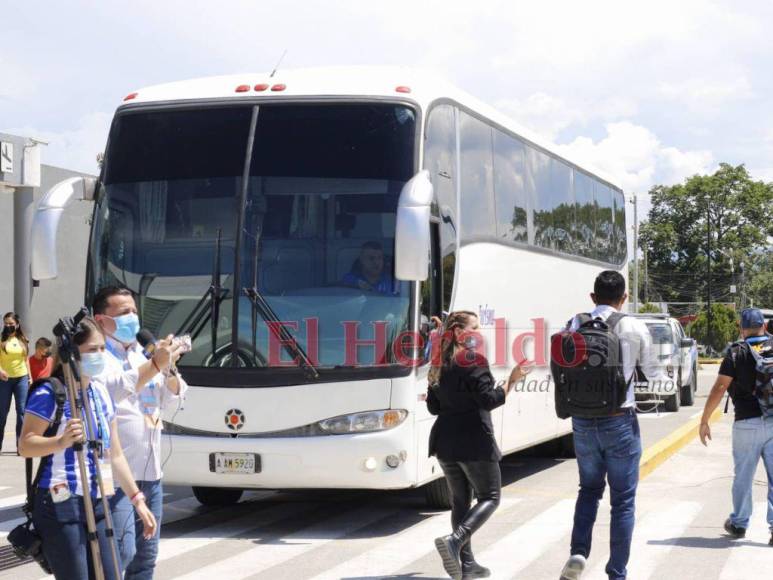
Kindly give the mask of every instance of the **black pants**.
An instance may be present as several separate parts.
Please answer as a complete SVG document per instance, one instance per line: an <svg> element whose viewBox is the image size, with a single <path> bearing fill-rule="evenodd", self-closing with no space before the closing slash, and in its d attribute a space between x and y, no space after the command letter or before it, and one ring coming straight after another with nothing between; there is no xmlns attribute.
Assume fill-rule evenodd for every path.
<svg viewBox="0 0 773 580"><path fill-rule="evenodd" d="M451 461L439 460L440 465L446 477L452 495L452 524L454 533L467 542L462 550L461 557L462 562L471 562L473 558L470 540L472 534L476 531L485 523L498 507L501 496L501 474L499 463L494 461ZM473 492L477 500L476 504L471 507Z"/></svg>

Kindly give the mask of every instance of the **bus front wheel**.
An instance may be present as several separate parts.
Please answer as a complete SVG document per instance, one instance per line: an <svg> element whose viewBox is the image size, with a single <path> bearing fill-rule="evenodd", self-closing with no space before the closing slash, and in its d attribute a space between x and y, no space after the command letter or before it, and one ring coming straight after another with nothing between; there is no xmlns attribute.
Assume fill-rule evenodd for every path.
<svg viewBox="0 0 773 580"><path fill-rule="evenodd" d="M192 488L195 497L202 505L209 506L226 506L236 504L243 494L243 490L238 488L227 488L197 487Z"/></svg>
<svg viewBox="0 0 773 580"><path fill-rule="evenodd" d="M440 478L432 481L424 486L425 497L428 507L446 510L451 509L451 494L445 477Z"/></svg>

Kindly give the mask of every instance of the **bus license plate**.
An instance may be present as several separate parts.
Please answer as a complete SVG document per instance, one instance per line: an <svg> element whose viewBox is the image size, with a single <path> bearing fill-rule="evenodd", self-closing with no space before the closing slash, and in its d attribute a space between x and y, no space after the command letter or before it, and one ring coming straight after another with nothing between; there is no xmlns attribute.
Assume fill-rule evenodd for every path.
<svg viewBox="0 0 773 580"><path fill-rule="evenodd" d="M260 472L260 459L257 454L247 453L211 453L209 460L211 472L222 474L252 474Z"/></svg>

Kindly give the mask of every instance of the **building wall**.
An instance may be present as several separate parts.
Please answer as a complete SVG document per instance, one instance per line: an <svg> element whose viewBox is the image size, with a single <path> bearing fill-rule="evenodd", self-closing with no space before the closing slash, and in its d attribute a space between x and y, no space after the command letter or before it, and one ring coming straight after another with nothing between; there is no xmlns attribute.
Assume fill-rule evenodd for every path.
<svg viewBox="0 0 773 580"><path fill-rule="evenodd" d="M30 310L30 319L22 321L23 328L32 342L39 336L52 337L52 328L60 316L73 314L82 304L85 285L86 256L89 234L89 223L94 202L74 201L66 209L60 222L58 245L59 275L57 279L40 281L40 287L34 288ZM0 309L3 313L13 310L14 298L14 276L13 261L15 230L12 193L0 193L0 246L3 250L0 254ZM54 185L63 179L84 174L53 166L41 165L41 187L35 188L34 197L36 202Z"/></svg>

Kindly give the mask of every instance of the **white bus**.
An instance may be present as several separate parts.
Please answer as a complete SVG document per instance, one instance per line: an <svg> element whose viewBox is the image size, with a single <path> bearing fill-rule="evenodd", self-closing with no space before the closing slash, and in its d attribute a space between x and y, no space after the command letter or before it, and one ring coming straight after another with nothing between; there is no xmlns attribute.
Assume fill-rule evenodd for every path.
<svg viewBox="0 0 773 580"><path fill-rule="evenodd" d="M86 300L102 285L122 285L135 293L143 325L158 335L191 333L194 349L179 365L191 387L183 407L164 418L165 482L193 486L197 498L206 505L236 502L244 489L334 488L397 489L427 485L427 498L440 505L449 501L438 465L426 452L433 418L423 404L428 369L423 348L402 337L403 351L392 345L406 330L427 336L429 318L457 309L479 311L491 361L508 362L492 368L496 379L504 379L512 366L511 346L521 347L525 331L536 328L537 351L544 352L550 331L587 306L593 279L604 268L628 272L624 197L618 186L557 154L551 146L491 108L451 86L417 71L387 68L326 68L199 79L151 87L129 94L115 113L98 182L67 180L52 190L38 209L33 236L33 278L55 276L56 225L63 206L76 196L95 199L88 264ZM555 418L552 387L547 389L548 365L533 371L530 385L494 412L495 435L506 454L566 435L571 425ZM499 318L506 321L506 344L493 345ZM404 364L405 352L419 363Z"/></svg>

